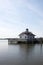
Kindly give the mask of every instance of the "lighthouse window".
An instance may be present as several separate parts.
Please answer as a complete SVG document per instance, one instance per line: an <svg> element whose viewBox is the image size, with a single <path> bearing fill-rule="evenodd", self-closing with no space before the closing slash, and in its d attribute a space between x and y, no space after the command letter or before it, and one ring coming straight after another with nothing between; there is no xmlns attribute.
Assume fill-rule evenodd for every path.
<svg viewBox="0 0 43 65"><path fill-rule="evenodd" d="M26 39L26 36L25 37Z"/></svg>
<svg viewBox="0 0 43 65"><path fill-rule="evenodd" d="M22 38L21 35L20 38Z"/></svg>

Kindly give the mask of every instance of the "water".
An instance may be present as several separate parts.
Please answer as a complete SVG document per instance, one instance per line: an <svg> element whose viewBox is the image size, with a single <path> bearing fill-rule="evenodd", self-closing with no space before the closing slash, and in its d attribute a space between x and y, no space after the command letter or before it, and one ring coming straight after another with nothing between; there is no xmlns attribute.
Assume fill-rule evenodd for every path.
<svg viewBox="0 0 43 65"><path fill-rule="evenodd" d="M0 40L0 65L43 65L43 44L41 45L42 44L37 44L33 45L35 44L30 45L24 44L12 45L8 45L8 41L6 40Z"/></svg>

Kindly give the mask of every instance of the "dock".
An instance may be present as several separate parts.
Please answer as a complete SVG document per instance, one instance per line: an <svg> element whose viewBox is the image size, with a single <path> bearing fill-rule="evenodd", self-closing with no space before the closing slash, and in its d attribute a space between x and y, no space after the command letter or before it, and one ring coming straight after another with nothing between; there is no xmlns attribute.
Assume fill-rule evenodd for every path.
<svg viewBox="0 0 43 65"><path fill-rule="evenodd" d="M26 42L27 40L26 39L14 38L9 38L8 40L8 44L16 44L22 42Z"/></svg>
<svg viewBox="0 0 43 65"><path fill-rule="evenodd" d="M8 44L14 44L23 43L32 42L33 44L34 40L23 39L19 38L8 38Z"/></svg>

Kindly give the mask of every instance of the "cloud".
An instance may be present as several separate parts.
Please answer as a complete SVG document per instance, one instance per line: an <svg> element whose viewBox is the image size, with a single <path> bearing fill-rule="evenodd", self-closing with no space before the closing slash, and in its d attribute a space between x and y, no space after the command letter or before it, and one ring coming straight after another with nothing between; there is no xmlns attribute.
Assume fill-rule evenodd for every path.
<svg viewBox="0 0 43 65"><path fill-rule="evenodd" d="M37 18L35 18L35 15L37 15L38 18L39 18L39 15L41 17L40 20L41 22L39 22L39 26L42 26L40 24L42 24L42 22L43 20L41 20L41 18L43 18L43 12L41 12L41 10L39 10L39 8L36 6L36 4L34 4L34 2L33 3L31 1L29 3L28 0L0 0L0 31L2 31L0 32L0 35L4 36L5 35L5 36L10 36L10 33L11 33L11 36L16 36L16 32L18 32L19 33L19 31L21 31L24 30L24 28L26 28L26 27L31 27L32 24L32 28L31 29L37 24L34 25L34 23L33 23L33 19L31 20L31 16L38 21L38 19ZM31 25L30 25L30 22L31 22ZM39 32L36 30L37 32ZM5 34L3 34L4 32ZM32 11L30 12L30 11ZM32 14L30 15L30 14ZM35 14L33 15L33 14ZM1 32L3 32L1 33ZM31 13L32 12L32 13ZM29 21L29 22L28 22ZM35 21L36 22L36 21ZM37 28L37 27L36 27Z"/></svg>
<svg viewBox="0 0 43 65"><path fill-rule="evenodd" d="M11 4L9 0L0 0L0 8L6 8L6 9L12 6L11 5Z"/></svg>
<svg viewBox="0 0 43 65"><path fill-rule="evenodd" d="M39 8L36 8L38 7L33 4L29 3L27 4L27 8L34 12L40 16L43 17L43 13L40 9L39 11Z"/></svg>

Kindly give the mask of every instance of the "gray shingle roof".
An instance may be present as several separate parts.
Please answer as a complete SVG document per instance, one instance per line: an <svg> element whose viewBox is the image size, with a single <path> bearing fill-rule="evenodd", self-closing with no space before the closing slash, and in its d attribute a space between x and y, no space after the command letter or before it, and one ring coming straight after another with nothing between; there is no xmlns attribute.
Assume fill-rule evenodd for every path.
<svg viewBox="0 0 43 65"><path fill-rule="evenodd" d="M23 32L20 34L19 35L19 36L23 34L30 35L36 36L32 33L30 32L25 32L27 31Z"/></svg>

